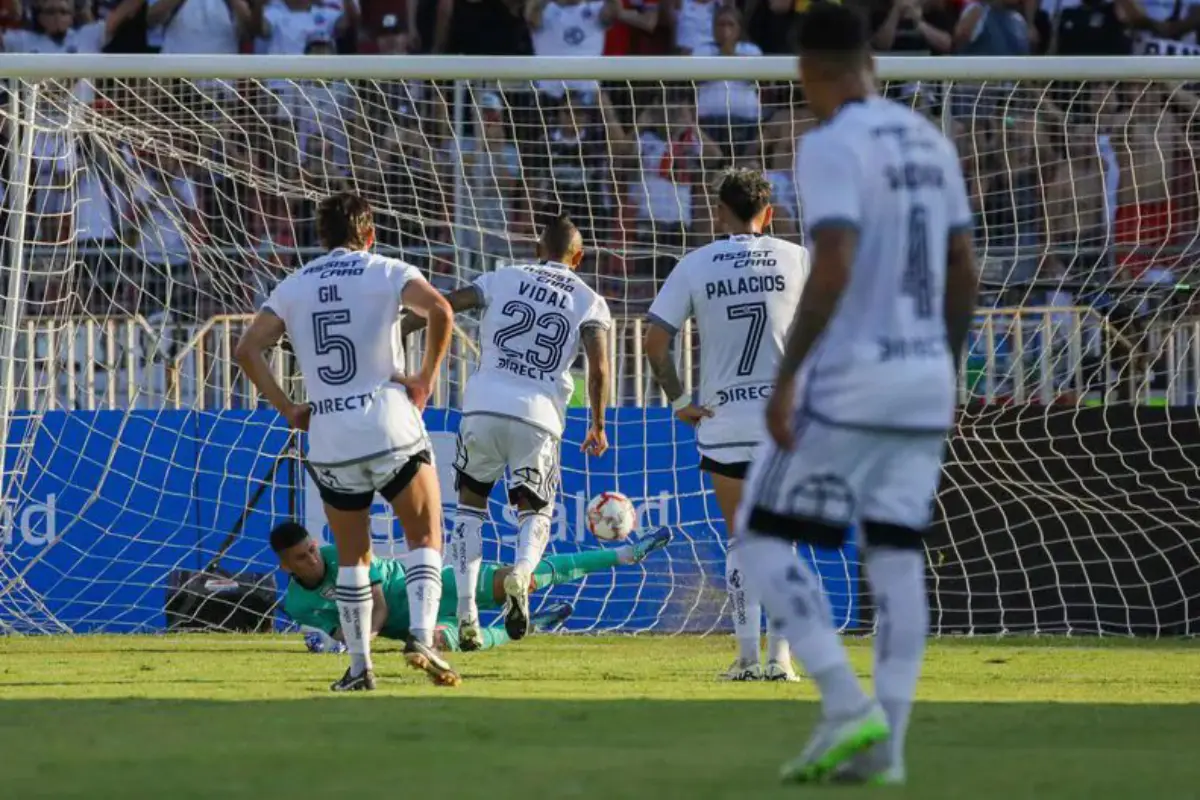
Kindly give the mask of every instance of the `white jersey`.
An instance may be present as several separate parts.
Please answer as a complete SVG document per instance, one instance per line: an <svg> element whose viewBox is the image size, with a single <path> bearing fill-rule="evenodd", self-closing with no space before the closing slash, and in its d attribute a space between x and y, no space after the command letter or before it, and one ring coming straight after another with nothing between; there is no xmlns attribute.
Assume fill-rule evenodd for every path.
<svg viewBox="0 0 1200 800"><path fill-rule="evenodd" d="M565 410L575 385L570 369L578 349L581 329L594 325L606 331L613 324L606 302L566 266L550 262L506 267L482 275L473 282L483 308L480 324L481 356L479 365L466 384L463 415L487 414L518 419L561 437L565 426Z"/></svg>
<svg viewBox="0 0 1200 800"><path fill-rule="evenodd" d="M416 268L402 261L369 253L339 248L313 260L283 280L268 297L264 307L284 321L313 408L309 431L309 460L313 465L330 466L363 460L386 453L419 448L426 438L422 419L403 386L392 382L393 375L404 371L404 354L399 322L402 292L409 281L424 281Z"/></svg>
<svg viewBox="0 0 1200 800"><path fill-rule="evenodd" d="M695 316L700 342L700 383L699 404L713 410L713 417L702 420L696 432L700 450L753 446L765 438L764 408L771 391L785 343L809 269L807 250L795 244L766 235L740 235L718 240L685 255L667 277L649 311L650 321L672 332L680 330L688 316Z"/></svg>
<svg viewBox="0 0 1200 800"><path fill-rule="evenodd" d="M836 424L885 429L942 431L951 425L956 399L955 366L949 351L943 313L949 235L971 227L972 215L956 150L932 123L903 105L877 97L845 105L831 121L805 135L798 149L795 183L802 203L802 217L809 233L826 226L850 226L858 229L858 243L847 284L829 325L801 368L798 401L812 417Z"/></svg>

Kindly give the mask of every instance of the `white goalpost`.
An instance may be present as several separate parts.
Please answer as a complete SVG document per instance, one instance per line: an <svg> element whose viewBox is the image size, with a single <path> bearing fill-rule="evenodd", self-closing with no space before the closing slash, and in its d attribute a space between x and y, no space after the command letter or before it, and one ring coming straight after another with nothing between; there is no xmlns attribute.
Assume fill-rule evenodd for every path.
<svg viewBox="0 0 1200 800"><path fill-rule="evenodd" d="M299 457L302 447L231 362L237 337L277 279L317 253L312 204L331 190L356 190L376 208L381 251L408 259L445 290L506 262L529 258L540 223L563 209L582 227L589 252L581 273L613 307L611 455L593 462L577 453L587 419L582 396L573 402L551 553L602 547L584 533L583 508L594 493L615 487L639 503L643 531L670 526L675 541L642 565L598 573L547 596L576 605L569 630L701 634L724 629L724 527L699 472L692 433L675 423L643 360L642 319L656 289L683 251L714 236L711 180L728 165L763 169L773 184L777 235L800 236L802 225L790 169L797 139L815 125L794 82L793 58L561 58L2 55L3 237L0 243L0 632L151 632L192 628L271 630L287 624L276 608L281 582L265 539L270 526L292 516L323 532L320 508ZM928 545L933 627L940 633L1048 632L1164 636L1194 634L1200 626L1200 307L1193 299L1200 215L1200 68L1185 58L911 58L879 59L882 90L928 114L958 144L975 206L984 291L961 386L962 408ZM476 352L473 321L464 316L427 418L449 507L457 404ZM871 630L872 616L852 539L841 551L810 552L844 630ZM494 501L486 557L511 560L515 520ZM685 328L675 348L688 389L697 381L699 337ZM404 545L380 504L375 529L376 554L396 558ZM278 377L298 396L303 390L286 347L272 356Z"/></svg>

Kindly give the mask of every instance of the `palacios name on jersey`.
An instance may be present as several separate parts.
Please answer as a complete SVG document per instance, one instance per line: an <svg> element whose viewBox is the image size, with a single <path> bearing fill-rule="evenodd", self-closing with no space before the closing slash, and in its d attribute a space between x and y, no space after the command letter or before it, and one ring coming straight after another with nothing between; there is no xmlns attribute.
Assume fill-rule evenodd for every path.
<svg viewBox="0 0 1200 800"><path fill-rule="evenodd" d="M759 294L773 292L783 292L787 290L785 276L777 274L751 275L708 282L704 285L707 299L722 298L745 294Z"/></svg>

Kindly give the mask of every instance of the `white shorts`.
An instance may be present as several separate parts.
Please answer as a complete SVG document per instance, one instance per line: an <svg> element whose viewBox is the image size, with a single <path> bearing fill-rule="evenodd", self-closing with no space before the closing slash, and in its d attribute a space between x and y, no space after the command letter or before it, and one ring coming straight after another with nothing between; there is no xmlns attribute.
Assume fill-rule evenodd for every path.
<svg viewBox="0 0 1200 800"><path fill-rule="evenodd" d="M849 526L868 523L922 533L930 525L935 497L939 486L945 443L944 433L883 431L835 426L803 415L796 426L794 450L785 453L769 442L763 445L753 462L738 517L738 529L804 541L803 529L817 527L844 533Z"/></svg>
<svg viewBox="0 0 1200 800"><path fill-rule="evenodd" d="M425 441L422 446L414 451L394 451L358 461L334 466L310 466L312 476L317 485L322 501L336 509L346 511L356 511L370 508L377 491L389 503L406 488L422 465L433 463L432 450Z"/></svg>
<svg viewBox="0 0 1200 800"><path fill-rule="evenodd" d="M464 485L480 494L487 494L495 483L508 472L509 501L515 502L518 495L524 492L546 507L554 502L560 483L560 439L547 431L516 419L483 414L463 416L458 434L455 467L458 476L456 489Z"/></svg>

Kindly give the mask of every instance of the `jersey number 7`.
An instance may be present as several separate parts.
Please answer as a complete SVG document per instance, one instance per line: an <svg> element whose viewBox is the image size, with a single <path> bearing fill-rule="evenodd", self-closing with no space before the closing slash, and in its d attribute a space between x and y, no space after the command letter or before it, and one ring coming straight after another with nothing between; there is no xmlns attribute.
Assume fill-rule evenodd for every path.
<svg viewBox="0 0 1200 800"><path fill-rule="evenodd" d="M736 371L738 378L753 375L762 339L767 327L767 306L765 302L755 302L732 305L727 308L727 317L730 321L749 320L749 328Z"/></svg>

